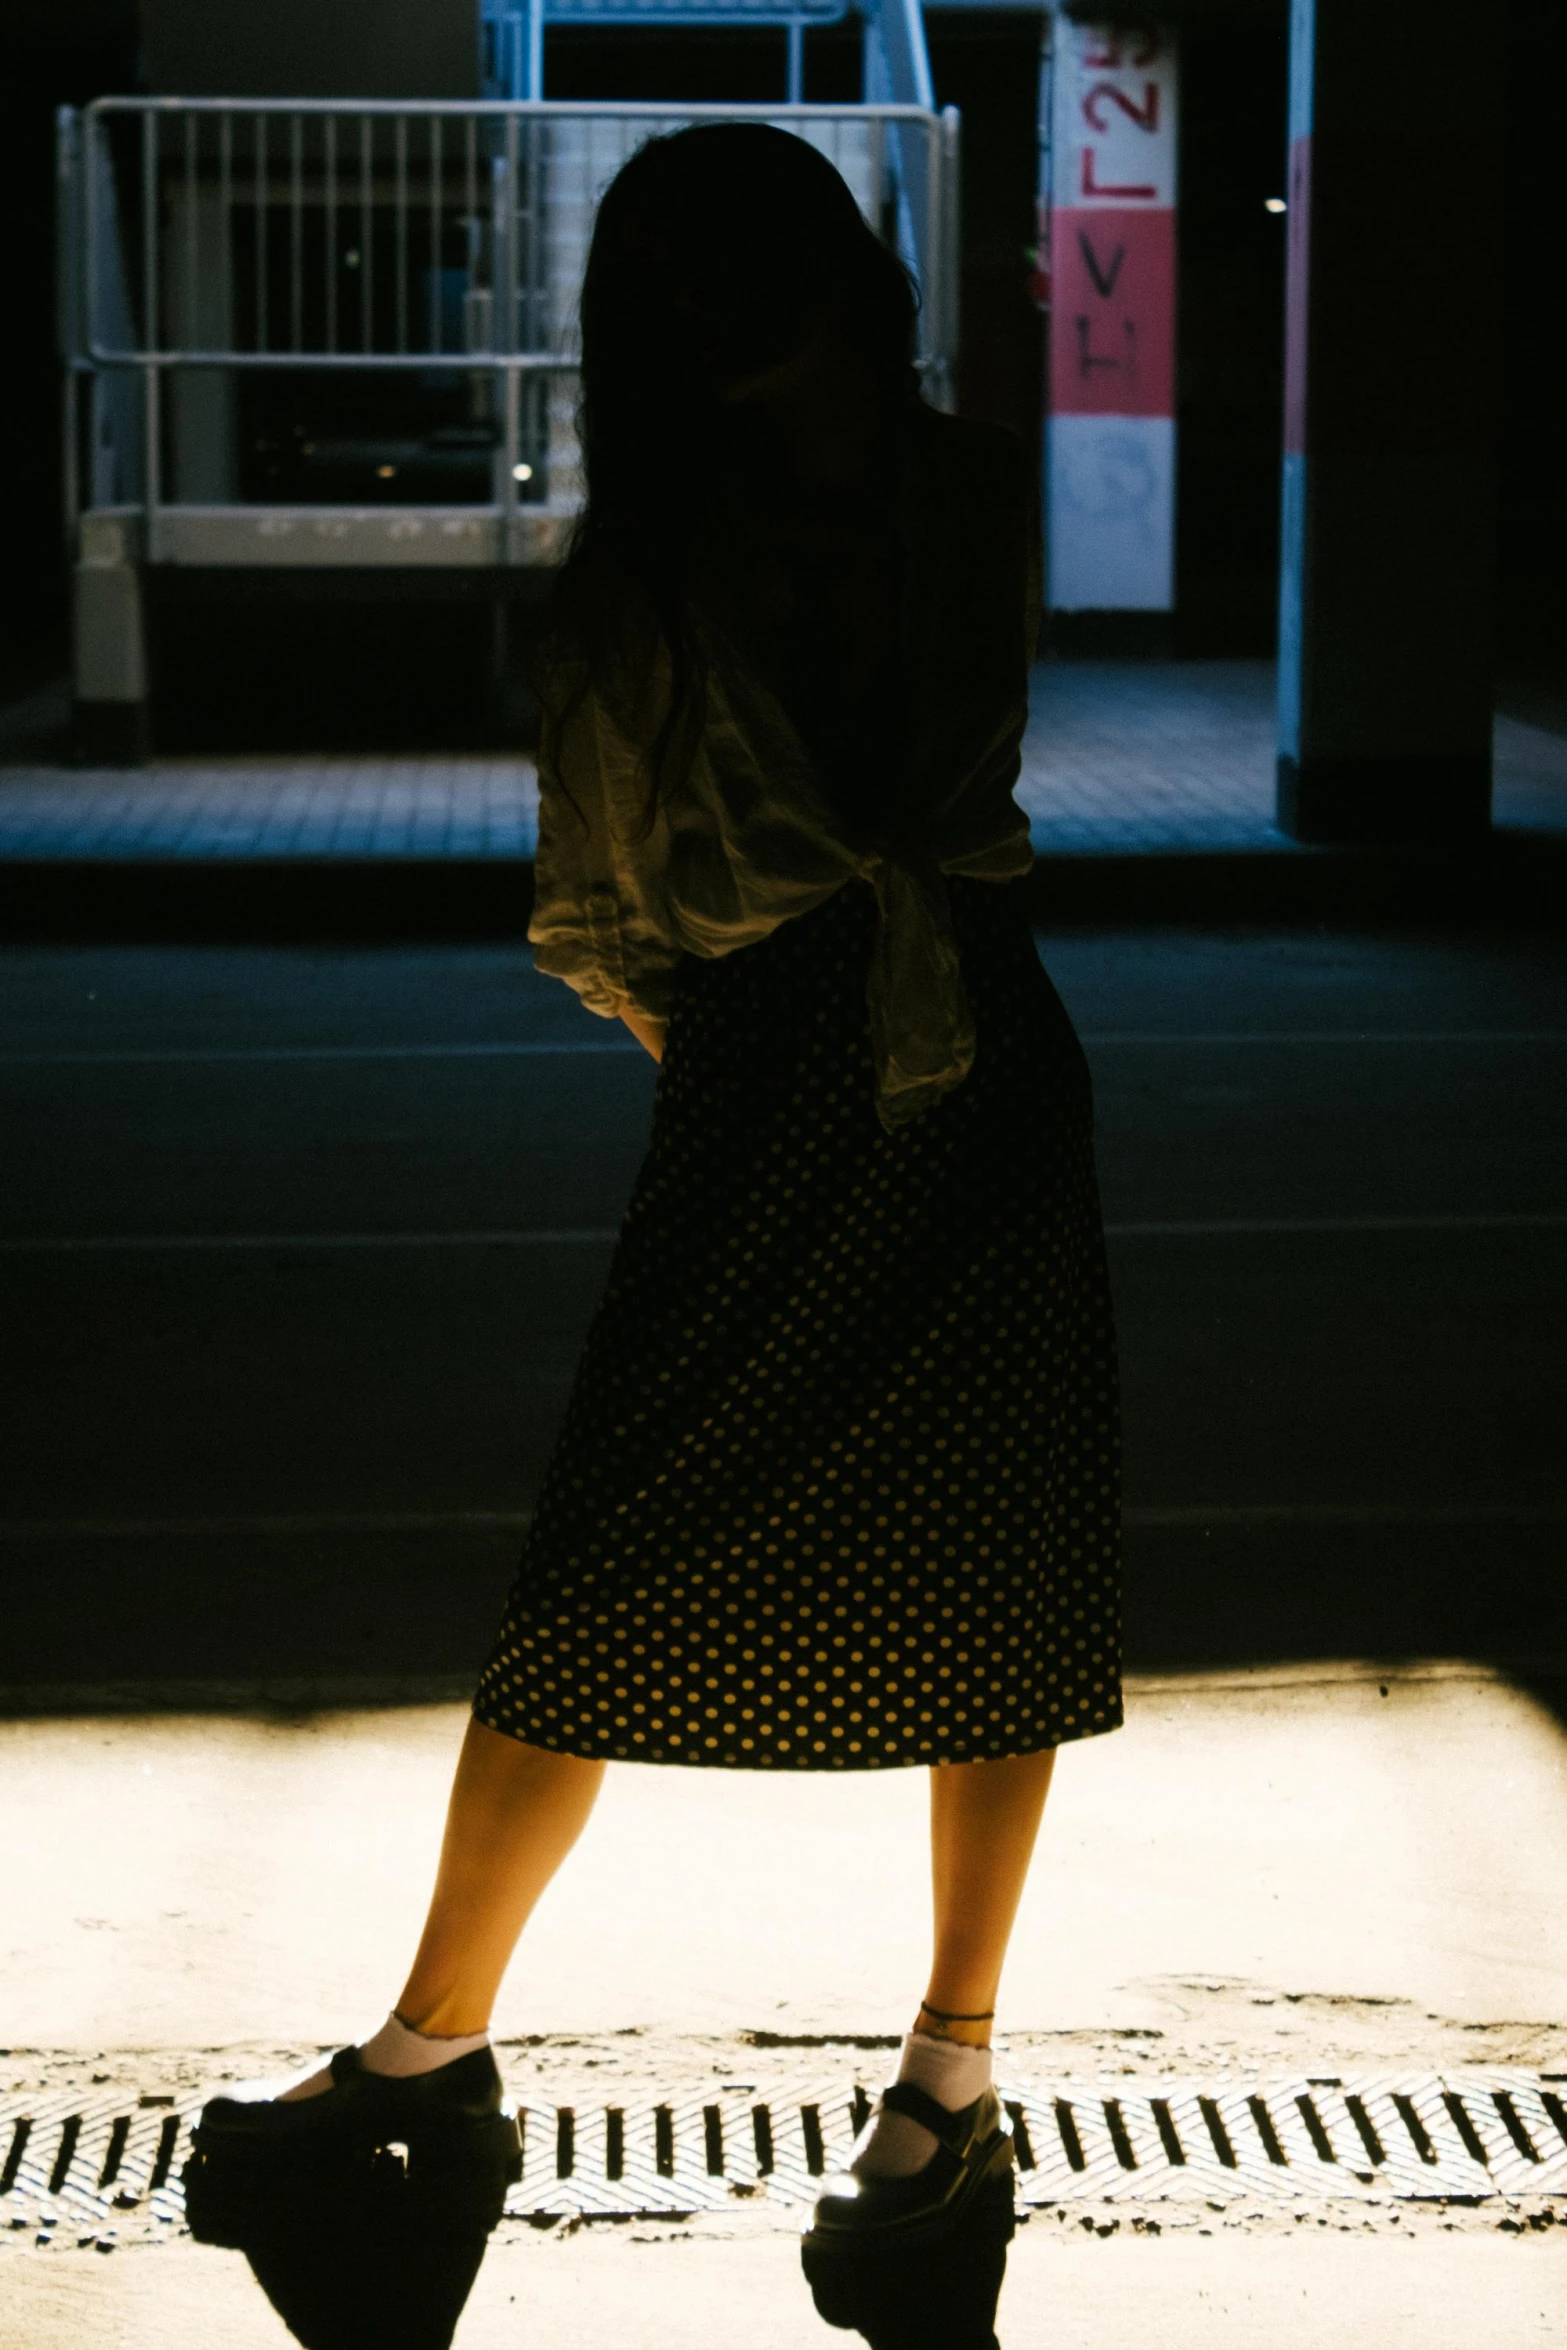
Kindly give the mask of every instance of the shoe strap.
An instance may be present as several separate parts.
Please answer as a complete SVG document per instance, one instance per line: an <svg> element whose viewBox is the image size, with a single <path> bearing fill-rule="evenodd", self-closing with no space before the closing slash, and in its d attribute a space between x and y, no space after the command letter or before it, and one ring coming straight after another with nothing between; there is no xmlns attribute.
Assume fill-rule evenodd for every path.
<svg viewBox="0 0 1567 2350"><path fill-rule="evenodd" d="M962 2114L945 2107L914 2081L902 2080L888 2085L882 2092L881 2104L884 2110L900 2114L920 2125L953 2153L961 2153L967 2142L968 2133Z"/></svg>
<svg viewBox="0 0 1567 2350"><path fill-rule="evenodd" d="M358 2078L364 2070L358 2046L350 2045L335 2052L330 2059L328 2068L335 2086L341 2087L348 2081Z"/></svg>

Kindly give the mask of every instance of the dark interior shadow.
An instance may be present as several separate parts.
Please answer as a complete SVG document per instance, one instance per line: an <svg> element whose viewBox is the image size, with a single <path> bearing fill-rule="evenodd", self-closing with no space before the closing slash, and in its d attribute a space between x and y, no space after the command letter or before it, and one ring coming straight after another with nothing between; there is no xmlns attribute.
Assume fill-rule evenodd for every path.
<svg viewBox="0 0 1567 2350"><path fill-rule="evenodd" d="M447 2350L483 2259L488 2239L410 2239L395 2226L362 2234L336 2235L320 2221L315 2227L277 2233L241 2247L258 2285L285 2326L305 2350L360 2350L372 2343L380 2350Z"/></svg>
<svg viewBox="0 0 1567 2350"><path fill-rule="evenodd" d="M1546 1665L1531 1665L1527 1660L1508 1665L1508 1677L1512 1684L1525 1692L1551 1713L1562 1727L1567 1731L1567 1659L1559 1656Z"/></svg>
<svg viewBox="0 0 1567 2350"><path fill-rule="evenodd" d="M241 2251L271 2307L305 2350L447 2350L488 2246L487 2230L444 2218L404 2146L389 2143L330 2149L323 2159L297 2147L284 2164L238 2165L205 2149L201 2128L183 2175L186 2215L196 2241Z"/></svg>

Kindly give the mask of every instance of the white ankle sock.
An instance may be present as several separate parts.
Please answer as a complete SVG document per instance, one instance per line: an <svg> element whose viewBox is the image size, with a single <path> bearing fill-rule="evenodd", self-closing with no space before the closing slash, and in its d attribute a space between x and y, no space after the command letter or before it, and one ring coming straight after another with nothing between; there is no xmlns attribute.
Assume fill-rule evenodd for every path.
<svg viewBox="0 0 1567 2350"><path fill-rule="evenodd" d="M358 2047L365 2070L387 2077L409 2078L428 2073L489 2044L488 2030L466 2035L427 2035L408 2026L393 2011L378 2030ZM332 2086L330 2070L323 2066L278 2092L278 2101L295 2101L321 2094Z"/></svg>
<svg viewBox="0 0 1567 2350"><path fill-rule="evenodd" d="M992 2076L992 2051L912 2031L904 2040L897 2079L915 2083L953 2113L972 2103L989 2086ZM921 2125L905 2115L879 2110L867 2142L850 2167L860 2177L905 2177L922 2169L936 2150L937 2140Z"/></svg>
<svg viewBox="0 0 1567 2350"><path fill-rule="evenodd" d="M430 2072L488 2045L488 2029L465 2035L430 2035L406 2025L394 2011L372 2037L360 2045L359 2052L366 2071L390 2077L407 2078Z"/></svg>

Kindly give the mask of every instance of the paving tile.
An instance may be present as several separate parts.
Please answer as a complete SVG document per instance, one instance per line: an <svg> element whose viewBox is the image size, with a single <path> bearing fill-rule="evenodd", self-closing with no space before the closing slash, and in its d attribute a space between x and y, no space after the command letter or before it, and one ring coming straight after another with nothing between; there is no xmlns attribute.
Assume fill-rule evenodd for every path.
<svg viewBox="0 0 1567 2350"><path fill-rule="evenodd" d="M532 763L520 757L419 755L405 759L344 757L169 759L142 770L18 768L0 769L0 858L520 858L535 853L538 787ZM1274 824L1275 680L1271 663L1047 663L1037 669L1018 791L1039 850L1058 853L1291 852L1292 845ZM1497 720L1497 821L1505 826L1567 834L1567 739L1516 719Z"/></svg>
<svg viewBox="0 0 1567 2350"><path fill-rule="evenodd" d="M1156 851L1288 848L1273 823L1274 716L1272 667L1260 662L1181 664L1049 663L1037 669L1018 797L1030 815L1036 847L1060 851L1130 853Z"/></svg>

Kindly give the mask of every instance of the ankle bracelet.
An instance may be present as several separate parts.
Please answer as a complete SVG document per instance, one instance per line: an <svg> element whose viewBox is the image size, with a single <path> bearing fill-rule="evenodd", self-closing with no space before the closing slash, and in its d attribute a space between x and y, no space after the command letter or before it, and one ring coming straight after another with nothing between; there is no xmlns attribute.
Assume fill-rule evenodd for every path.
<svg viewBox="0 0 1567 2350"><path fill-rule="evenodd" d="M414 2025L395 2008L389 2012L392 2019L411 2035L431 2043L437 2044L442 2041L476 2037L480 2035L458 2033L438 2034L430 2033ZM487 2025L484 2030L487 2035L488 2029Z"/></svg>
<svg viewBox="0 0 1567 2350"><path fill-rule="evenodd" d="M993 2020L996 2010L991 2010L965 2014L938 2010L927 2001L922 2000L919 2011L942 2023L987 2021Z"/></svg>

